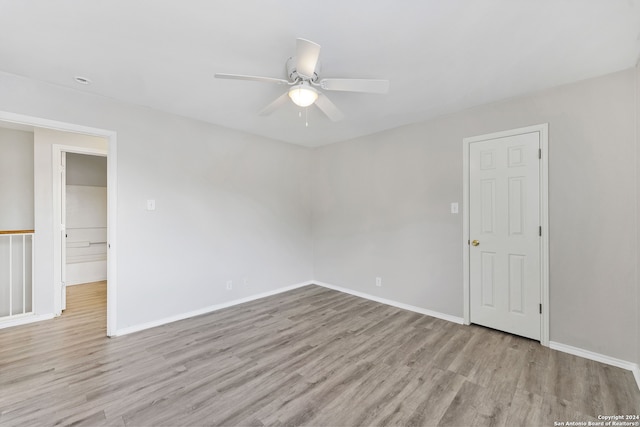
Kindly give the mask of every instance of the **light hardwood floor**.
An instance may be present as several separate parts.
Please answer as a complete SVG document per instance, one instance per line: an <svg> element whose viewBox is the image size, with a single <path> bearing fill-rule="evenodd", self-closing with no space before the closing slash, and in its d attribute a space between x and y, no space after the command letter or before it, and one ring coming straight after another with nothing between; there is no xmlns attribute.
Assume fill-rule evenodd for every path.
<svg viewBox="0 0 640 427"><path fill-rule="evenodd" d="M595 421L598 415L640 414L640 393L630 372L545 348L536 342L476 326L462 326L315 286L308 287L119 338L105 338L105 282L68 288L68 307L63 316L50 321L0 330L0 426L95 425L140 426L151 425L269 425L358 426L379 425L448 426L553 426L555 421Z"/></svg>

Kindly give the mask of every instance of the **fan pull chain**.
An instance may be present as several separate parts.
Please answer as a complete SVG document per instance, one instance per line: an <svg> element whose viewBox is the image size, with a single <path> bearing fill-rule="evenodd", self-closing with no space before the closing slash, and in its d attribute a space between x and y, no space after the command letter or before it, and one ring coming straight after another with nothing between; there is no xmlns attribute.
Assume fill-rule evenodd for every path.
<svg viewBox="0 0 640 427"><path fill-rule="evenodd" d="M309 126L308 119L308 108L304 108L305 114L305 127L307 127ZM298 115L300 119L301 117L302 119L302 110L300 110Z"/></svg>

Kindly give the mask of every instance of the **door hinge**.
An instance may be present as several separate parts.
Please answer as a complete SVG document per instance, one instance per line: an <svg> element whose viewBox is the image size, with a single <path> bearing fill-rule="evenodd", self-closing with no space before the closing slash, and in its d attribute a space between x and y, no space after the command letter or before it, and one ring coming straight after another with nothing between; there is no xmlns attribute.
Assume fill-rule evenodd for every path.
<svg viewBox="0 0 640 427"><path fill-rule="evenodd" d="M539 226L539 236L542 236L542 228L543 227Z"/></svg>
<svg viewBox="0 0 640 427"><path fill-rule="evenodd" d="M540 148L538 151L539 159L543 158L542 157L542 152Z"/></svg>
<svg viewBox="0 0 640 427"><path fill-rule="evenodd" d="M542 304L539 304L539 313L542 314Z"/></svg>

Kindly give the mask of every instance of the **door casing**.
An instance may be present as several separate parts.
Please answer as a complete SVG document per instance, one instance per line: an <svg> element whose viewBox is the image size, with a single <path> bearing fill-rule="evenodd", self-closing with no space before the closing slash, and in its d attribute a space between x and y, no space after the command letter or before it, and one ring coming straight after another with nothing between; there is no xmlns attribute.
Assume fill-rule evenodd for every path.
<svg viewBox="0 0 640 427"><path fill-rule="evenodd" d="M540 219L542 230L540 252L540 282L542 307L540 343L545 346L549 346L549 232L548 209L548 123L537 125L476 136L463 139L463 270L463 312L464 324L470 324L470 248L469 244L470 236L470 213L469 209L470 193L470 173L469 150L471 143L534 132L538 132L540 137L541 156L540 167Z"/></svg>

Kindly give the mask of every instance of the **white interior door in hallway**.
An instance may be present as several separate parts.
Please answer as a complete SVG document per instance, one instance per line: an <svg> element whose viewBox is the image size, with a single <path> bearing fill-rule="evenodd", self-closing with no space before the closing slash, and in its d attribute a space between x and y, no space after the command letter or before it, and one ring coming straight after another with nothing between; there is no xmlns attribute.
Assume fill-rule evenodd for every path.
<svg viewBox="0 0 640 427"><path fill-rule="evenodd" d="M469 265L470 322L538 340L541 339L542 300L541 293L541 247L540 170L541 148L539 131L472 142L469 147Z"/></svg>

